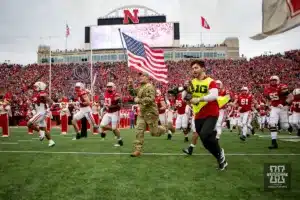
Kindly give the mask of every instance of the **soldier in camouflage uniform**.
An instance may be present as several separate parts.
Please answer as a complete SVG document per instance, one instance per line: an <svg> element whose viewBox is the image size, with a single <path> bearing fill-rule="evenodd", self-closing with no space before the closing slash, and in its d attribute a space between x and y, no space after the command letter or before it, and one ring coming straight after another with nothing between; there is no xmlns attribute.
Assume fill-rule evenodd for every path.
<svg viewBox="0 0 300 200"><path fill-rule="evenodd" d="M136 96L134 100L139 106L140 110L137 120L136 131L136 139L134 142L134 150L131 156L136 157L140 156L144 142L144 133L146 129L146 125L148 125L150 130L150 135L158 137L165 133L166 131L165 127L162 126L158 126L159 116L158 109L155 100L156 91L154 86L149 82L149 75L145 73L140 73L140 82L141 86L137 89L133 89L133 81L130 77L129 82L129 90L132 96Z"/></svg>

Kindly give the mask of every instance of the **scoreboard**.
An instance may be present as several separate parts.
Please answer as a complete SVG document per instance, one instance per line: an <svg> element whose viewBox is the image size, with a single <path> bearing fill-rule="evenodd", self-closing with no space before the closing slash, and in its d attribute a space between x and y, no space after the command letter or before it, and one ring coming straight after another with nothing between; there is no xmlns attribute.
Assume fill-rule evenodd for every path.
<svg viewBox="0 0 300 200"><path fill-rule="evenodd" d="M144 42L153 47L174 47L174 23L151 23L149 24L137 24L121 25L117 25L95 26L91 27L90 37L91 39L91 45L93 49L115 49L122 48L122 42L120 37L119 30L139 41Z"/></svg>
<svg viewBox="0 0 300 200"><path fill-rule="evenodd" d="M97 25L93 26L89 26L85 27L85 43L86 49L96 49L100 50L105 49L119 49L123 48L119 30L132 37L135 39L148 44L152 47L180 47L180 39L179 22L166 22L166 16L162 15L148 16L139 16L139 9L135 9L137 8L131 10L127 9L119 10L116 12L123 12L124 16L122 18L118 16L114 17L98 18Z"/></svg>

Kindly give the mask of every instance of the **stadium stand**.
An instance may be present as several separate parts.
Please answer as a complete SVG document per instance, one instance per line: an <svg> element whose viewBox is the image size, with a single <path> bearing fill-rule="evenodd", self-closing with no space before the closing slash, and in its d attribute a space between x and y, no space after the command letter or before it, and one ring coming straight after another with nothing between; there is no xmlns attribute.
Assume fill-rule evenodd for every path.
<svg viewBox="0 0 300 200"><path fill-rule="evenodd" d="M236 93L242 85L247 86L254 94L258 98L262 95L261 91L268 82L268 78L272 75L276 74L281 78L282 82L288 84L291 90L297 86L300 87L300 50L293 50L283 53L285 54L266 55L253 58L248 61L246 59L240 60L205 60L210 70L212 77L222 80L225 86ZM12 116L18 120L26 117L29 103L29 97L32 92L29 88L35 81L40 80L49 84L49 66L45 64L31 64L26 66L22 66L17 64L4 64L0 64L0 84L4 86L13 96L12 107ZM117 90L121 92L124 103L131 101L132 99L126 89L128 77L137 78L137 73L129 70L125 62L118 62L116 63L98 63L94 64L94 70L98 75L95 85L95 93L101 96L104 86L108 81L112 81L118 86ZM84 65L89 66L88 61L87 63L57 64L52 64L52 97L57 103L64 95L72 99L74 90L72 85L68 83L72 78L72 70L79 65ZM169 84L166 85L155 82L156 86L160 88L164 94L170 86L178 86L188 79L189 75L189 66L190 60L183 60L178 62L172 61L166 61L169 68Z"/></svg>

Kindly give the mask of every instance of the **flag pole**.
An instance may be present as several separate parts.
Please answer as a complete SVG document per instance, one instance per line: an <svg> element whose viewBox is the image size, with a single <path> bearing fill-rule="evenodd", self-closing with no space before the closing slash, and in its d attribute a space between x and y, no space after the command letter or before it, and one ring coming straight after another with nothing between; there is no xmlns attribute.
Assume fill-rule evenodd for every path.
<svg viewBox="0 0 300 200"><path fill-rule="evenodd" d="M51 36L49 36L49 58L50 58L49 62L50 60L49 65L49 96L51 99L51 91L52 87L51 89L52 85L51 81L52 77L52 62L51 47Z"/></svg>
<svg viewBox="0 0 300 200"><path fill-rule="evenodd" d="M91 89L91 94L93 99L93 92L94 94L93 89L93 84L92 86L93 82L93 57L92 59L93 53L92 47L92 43L90 40L90 75Z"/></svg>
<svg viewBox="0 0 300 200"><path fill-rule="evenodd" d="M118 29L120 36L123 49L124 57L128 65L128 59L126 53L126 49L124 44L123 39L120 28Z"/></svg>

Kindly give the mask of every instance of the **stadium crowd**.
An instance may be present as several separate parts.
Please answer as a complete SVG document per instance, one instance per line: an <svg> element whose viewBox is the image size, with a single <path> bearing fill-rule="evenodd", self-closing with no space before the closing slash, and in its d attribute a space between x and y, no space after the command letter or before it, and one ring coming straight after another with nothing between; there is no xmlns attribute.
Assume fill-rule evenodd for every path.
<svg viewBox="0 0 300 200"><path fill-rule="evenodd" d="M270 76L276 75L293 90L296 86L300 87L300 50L292 50L281 54L260 56L253 58L248 61L246 59L236 60L227 59L225 60L205 60L211 74L210 75L216 79L222 80L223 84L229 89L234 92L238 92L242 86L247 86L258 99L262 94L262 90L265 84L267 84ZM49 85L49 65L45 64L31 64L26 66L22 66L17 64L0 64L0 83L12 96L12 116L24 118L27 114L29 99L32 94L31 85L38 80L42 81ZM56 64L52 64L52 76L51 80L52 97L54 101L59 102L61 98L65 96L72 100L74 90L73 88L77 78L89 80L89 69L90 63ZM131 77L135 80L134 84L138 84L137 73L130 70L125 62L118 62L114 63L95 63L93 66L93 72L98 74L95 84L95 93L101 97L103 93L103 89L107 82L112 81L119 87L117 89L122 95L123 102L127 102L132 100L127 90L127 86L128 78ZM166 61L169 69L169 84L163 84L153 81L156 86L164 93L171 87L178 86L190 77L189 72L189 66L190 60L184 60L180 61Z"/></svg>

